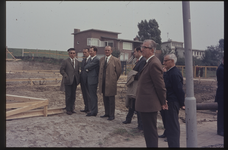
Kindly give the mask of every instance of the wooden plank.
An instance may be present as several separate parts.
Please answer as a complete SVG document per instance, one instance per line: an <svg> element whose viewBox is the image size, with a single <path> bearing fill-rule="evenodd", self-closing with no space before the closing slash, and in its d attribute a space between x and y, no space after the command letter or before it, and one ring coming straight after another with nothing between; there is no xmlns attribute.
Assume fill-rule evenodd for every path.
<svg viewBox="0 0 228 150"><path fill-rule="evenodd" d="M6 100L10 100L21 101L44 101L48 99L39 98L36 98L32 97L22 96L14 95L6 94Z"/></svg>
<svg viewBox="0 0 228 150"><path fill-rule="evenodd" d="M44 116L47 117L48 111L48 106L44 106L44 111L43 109L44 113Z"/></svg>
<svg viewBox="0 0 228 150"><path fill-rule="evenodd" d="M43 109L38 109L40 110L33 110L28 112L24 112L19 114L12 115L8 117L6 117L6 120L13 119L27 118L29 117L44 116L44 114ZM64 111L62 107L60 108L52 108L47 110L47 115L52 115L57 114L64 113Z"/></svg>
<svg viewBox="0 0 228 150"><path fill-rule="evenodd" d="M32 104L19 108L18 108L14 110L8 111L6 113L6 117L8 117L8 116L20 113L33 109L38 108L43 106L48 105L48 99L47 101L35 102Z"/></svg>
<svg viewBox="0 0 228 150"><path fill-rule="evenodd" d="M26 106L34 103L34 100L33 102L29 102L17 103L10 103L6 104L6 109L13 108L18 108Z"/></svg>

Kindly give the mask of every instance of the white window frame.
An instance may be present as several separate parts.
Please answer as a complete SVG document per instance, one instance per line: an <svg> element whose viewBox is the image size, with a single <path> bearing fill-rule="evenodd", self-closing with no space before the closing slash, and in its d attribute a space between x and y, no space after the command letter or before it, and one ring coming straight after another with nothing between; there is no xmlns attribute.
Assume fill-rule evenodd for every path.
<svg viewBox="0 0 228 150"><path fill-rule="evenodd" d="M132 43L128 42L123 42L123 49L128 50L132 50L132 45L133 47Z"/></svg>

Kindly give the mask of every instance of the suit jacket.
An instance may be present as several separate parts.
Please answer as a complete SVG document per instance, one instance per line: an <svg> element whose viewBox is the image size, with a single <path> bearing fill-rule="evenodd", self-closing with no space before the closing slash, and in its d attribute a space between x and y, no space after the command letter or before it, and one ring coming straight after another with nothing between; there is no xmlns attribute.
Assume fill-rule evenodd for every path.
<svg viewBox="0 0 228 150"><path fill-rule="evenodd" d="M217 88L216 93L215 102L223 102L224 100L224 64L220 64L220 65L217 70L216 72L217 80Z"/></svg>
<svg viewBox="0 0 228 150"><path fill-rule="evenodd" d="M129 100L130 98L134 98L134 100L136 95L137 83L139 81L135 80L134 79L135 75L139 73L138 72L134 70L132 70L128 73L127 78L127 84L126 82L127 87L127 91L126 96L125 105L128 109L129 105Z"/></svg>
<svg viewBox="0 0 228 150"><path fill-rule="evenodd" d="M73 84L74 76L76 79L77 85L79 84L80 80L79 66L79 62L76 58L75 61L75 69L73 66L71 62L71 60L72 59L68 58L64 60L63 61L60 69L60 73L63 77L62 78L62 83L60 89L65 87L62 87L62 86L67 85L69 85Z"/></svg>
<svg viewBox="0 0 228 150"><path fill-rule="evenodd" d="M135 78L133 79L138 80L139 74L140 76L141 71L145 65L146 63L146 58L144 57L142 57L136 64L133 69L134 70L138 72L135 76Z"/></svg>
<svg viewBox="0 0 228 150"><path fill-rule="evenodd" d="M149 60L142 70L140 75L139 77L137 90L136 94L136 98L135 107L136 111L143 112L156 112L160 110L161 110L161 105L165 105L166 96L166 92L165 85L163 78L163 72L161 63L159 59L155 56Z"/></svg>
<svg viewBox="0 0 228 150"><path fill-rule="evenodd" d="M87 76L88 78L87 73L84 68L86 62L86 58L82 60L81 64L81 68L80 79L80 83L84 83L83 84L87 82Z"/></svg>
<svg viewBox="0 0 228 150"><path fill-rule="evenodd" d="M89 70L85 72L87 72L87 77L88 75L87 81L88 85L97 84L98 84L99 68L99 59L96 55L93 59L94 60L92 60L84 66L84 70L88 70L87 69Z"/></svg>
<svg viewBox="0 0 228 150"><path fill-rule="evenodd" d="M121 68L121 63L119 59L113 56L111 56L107 64L106 73L105 87L105 91L104 95L107 96L115 96L117 93L117 81L119 78L121 74L122 69ZM100 59L99 80L99 91L100 95L102 93L102 89L103 73L105 58L105 56Z"/></svg>
<svg viewBox="0 0 228 150"><path fill-rule="evenodd" d="M177 67L175 65L174 67L169 70L170 71L165 72L163 77L164 79L166 90L167 90L166 95L166 100L169 102L173 102L175 101L179 103L180 107L185 106L184 102L185 100L185 94L183 90L183 78L181 73Z"/></svg>

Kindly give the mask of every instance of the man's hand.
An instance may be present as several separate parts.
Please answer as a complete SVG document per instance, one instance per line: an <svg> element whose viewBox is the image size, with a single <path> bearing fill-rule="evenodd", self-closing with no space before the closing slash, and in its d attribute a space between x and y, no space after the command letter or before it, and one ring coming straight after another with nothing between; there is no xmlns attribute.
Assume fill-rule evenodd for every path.
<svg viewBox="0 0 228 150"><path fill-rule="evenodd" d="M184 110L185 110L185 106L182 106L181 109Z"/></svg>
<svg viewBox="0 0 228 150"><path fill-rule="evenodd" d="M168 106L167 101L166 99L166 104L164 105L162 105L162 109L164 110L168 110Z"/></svg>

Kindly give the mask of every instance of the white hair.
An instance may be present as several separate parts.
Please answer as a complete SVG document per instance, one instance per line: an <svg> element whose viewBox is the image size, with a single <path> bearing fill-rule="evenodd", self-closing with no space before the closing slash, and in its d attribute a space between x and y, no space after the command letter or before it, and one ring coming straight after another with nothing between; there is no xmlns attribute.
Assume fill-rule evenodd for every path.
<svg viewBox="0 0 228 150"><path fill-rule="evenodd" d="M170 57L168 58L174 60L175 65L177 61L177 58L175 54L172 53L170 54L165 55Z"/></svg>
<svg viewBox="0 0 228 150"><path fill-rule="evenodd" d="M150 43L150 47L154 50L154 54L156 52L156 48L157 44L154 40L148 39L147 39L142 42L149 42Z"/></svg>

